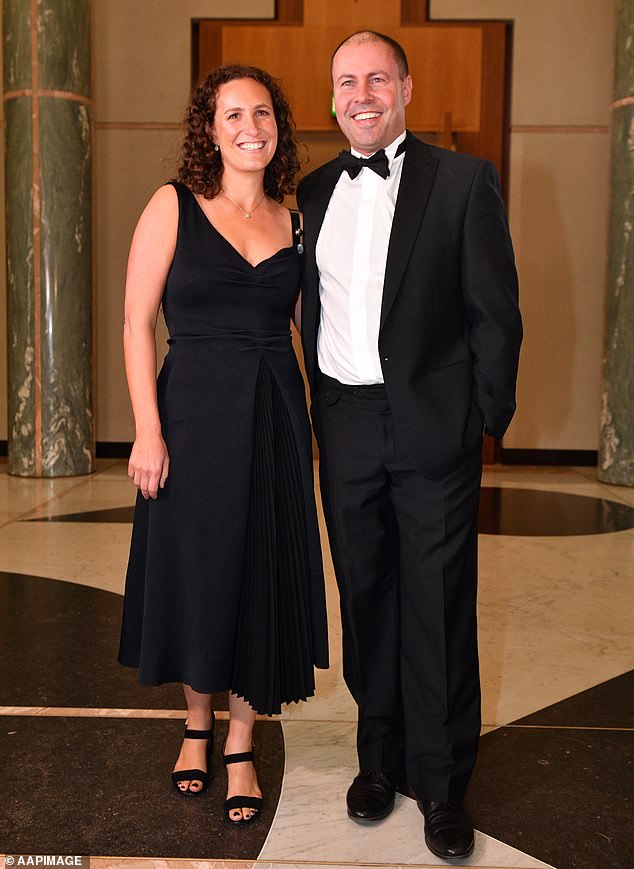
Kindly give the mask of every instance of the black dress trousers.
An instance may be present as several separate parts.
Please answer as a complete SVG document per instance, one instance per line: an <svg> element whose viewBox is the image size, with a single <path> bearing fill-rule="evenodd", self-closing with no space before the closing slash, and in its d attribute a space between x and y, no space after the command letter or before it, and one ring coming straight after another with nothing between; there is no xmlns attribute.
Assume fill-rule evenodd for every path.
<svg viewBox="0 0 634 869"><path fill-rule="evenodd" d="M413 467L397 433L384 386L349 387L323 376L312 411L320 452L321 487L342 612L344 678L359 708L357 744L361 771L380 770L397 780L405 773L419 800L462 802L475 761L480 729L480 696L476 620L477 556L477 517L482 465L480 447L468 454L457 468L440 480L428 481Z"/></svg>

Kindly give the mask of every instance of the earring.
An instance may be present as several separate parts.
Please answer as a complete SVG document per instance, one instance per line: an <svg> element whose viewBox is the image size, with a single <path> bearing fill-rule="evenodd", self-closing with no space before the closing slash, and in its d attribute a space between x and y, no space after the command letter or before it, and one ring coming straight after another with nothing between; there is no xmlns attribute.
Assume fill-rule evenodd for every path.
<svg viewBox="0 0 634 869"><path fill-rule="evenodd" d="M219 146L216 144L214 144L214 151L217 152L219 151Z"/></svg>

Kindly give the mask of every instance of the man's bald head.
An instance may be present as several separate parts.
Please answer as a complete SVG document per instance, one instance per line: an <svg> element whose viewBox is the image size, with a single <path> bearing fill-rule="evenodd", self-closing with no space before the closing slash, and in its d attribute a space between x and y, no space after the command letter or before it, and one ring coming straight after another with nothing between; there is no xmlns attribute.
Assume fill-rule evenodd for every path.
<svg viewBox="0 0 634 869"><path fill-rule="evenodd" d="M367 42L376 42L383 43L388 46L393 55L400 72L401 78L405 79L409 72L407 57L403 48L397 41L386 35L372 30L362 30L354 33L344 39L335 49L331 57L331 76L334 58L339 50L343 47L349 45L358 45Z"/></svg>

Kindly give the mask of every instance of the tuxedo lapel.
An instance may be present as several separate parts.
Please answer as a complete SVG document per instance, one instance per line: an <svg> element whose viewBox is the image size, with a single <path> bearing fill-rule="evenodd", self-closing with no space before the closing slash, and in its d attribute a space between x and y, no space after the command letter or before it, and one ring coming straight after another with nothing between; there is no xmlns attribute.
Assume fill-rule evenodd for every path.
<svg viewBox="0 0 634 869"><path fill-rule="evenodd" d="M421 225L434 182L438 164L425 144L408 132L405 155L390 237L386 266L381 313L381 328L385 321L400 287L407 264Z"/></svg>

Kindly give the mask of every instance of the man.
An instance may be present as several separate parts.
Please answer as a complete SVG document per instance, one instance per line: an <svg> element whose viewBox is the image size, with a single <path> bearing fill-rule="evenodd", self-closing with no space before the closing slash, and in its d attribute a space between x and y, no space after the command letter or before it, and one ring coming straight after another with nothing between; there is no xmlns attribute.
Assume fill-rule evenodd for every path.
<svg viewBox="0 0 634 869"><path fill-rule="evenodd" d="M476 629L477 521L483 430L501 438L513 415L521 329L513 253L495 168L487 161L429 146L405 131L405 109L411 98L412 83L403 49L387 36L364 30L347 38L333 53L332 75L336 118L352 149L304 178L297 195L304 216L306 271L303 285L302 326L305 361L313 399L313 417L321 455L321 487L342 609L344 678L359 708L357 742L360 771L347 793L348 814L355 819L371 821L385 817L393 808L395 787L406 775L425 817L425 839L431 851L444 859L465 856L473 849L473 830L461 807L480 739L480 702Z"/></svg>

